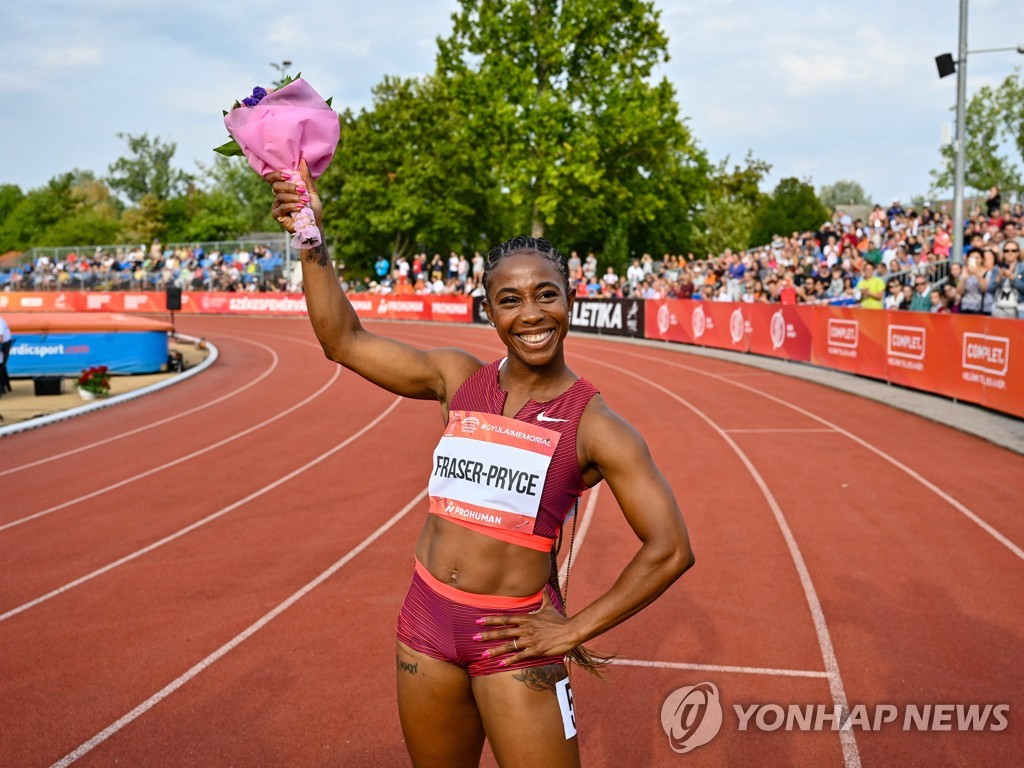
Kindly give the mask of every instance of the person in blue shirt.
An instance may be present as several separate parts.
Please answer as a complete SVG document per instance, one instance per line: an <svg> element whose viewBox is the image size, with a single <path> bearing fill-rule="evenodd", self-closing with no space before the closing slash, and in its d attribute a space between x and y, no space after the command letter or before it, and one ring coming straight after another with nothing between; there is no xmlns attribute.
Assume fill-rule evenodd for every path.
<svg viewBox="0 0 1024 768"><path fill-rule="evenodd" d="M379 256L375 263L374 268L376 274L379 279L387 278L390 270L390 263L388 259L383 256Z"/></svg>

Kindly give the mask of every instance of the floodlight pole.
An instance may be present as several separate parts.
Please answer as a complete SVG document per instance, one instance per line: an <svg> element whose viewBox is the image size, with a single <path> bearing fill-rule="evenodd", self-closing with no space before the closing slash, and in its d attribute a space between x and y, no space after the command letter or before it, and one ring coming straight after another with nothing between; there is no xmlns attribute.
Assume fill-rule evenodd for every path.
<svg viewBox="0 0 1024 768"><path fill-rule="evenodd" d="M956 146L954 176L954 221L953 246L951 257L954 262L962 263L964 259L964 192L966 129L966 90L967 48L968 0L960 0L959 35L959 49L956 70L957 78L956 125Z"/></svg>

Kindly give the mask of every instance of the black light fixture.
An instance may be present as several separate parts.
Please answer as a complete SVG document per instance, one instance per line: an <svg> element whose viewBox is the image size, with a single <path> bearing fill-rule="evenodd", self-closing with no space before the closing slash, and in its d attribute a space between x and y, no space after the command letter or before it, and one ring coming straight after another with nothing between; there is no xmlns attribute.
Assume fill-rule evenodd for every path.
<svg viewBox="0 0 1024 768"><path fill-rule="evenodd" d="M951 53L945 53L935 57L935 61L940 79L955 74L956 70L956 62Z"/></svg>

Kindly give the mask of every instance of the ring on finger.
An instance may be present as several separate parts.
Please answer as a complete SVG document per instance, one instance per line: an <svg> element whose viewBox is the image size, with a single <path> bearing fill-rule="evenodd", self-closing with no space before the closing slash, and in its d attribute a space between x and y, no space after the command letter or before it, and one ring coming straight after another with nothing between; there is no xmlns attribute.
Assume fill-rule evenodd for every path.
<svg viewBox="0 0 1024 768"><path fill-rule="evenodd" d="M513 648L515 652L519 652L520 648L519 650L517 643L517 638L513 638Z"/></svg>

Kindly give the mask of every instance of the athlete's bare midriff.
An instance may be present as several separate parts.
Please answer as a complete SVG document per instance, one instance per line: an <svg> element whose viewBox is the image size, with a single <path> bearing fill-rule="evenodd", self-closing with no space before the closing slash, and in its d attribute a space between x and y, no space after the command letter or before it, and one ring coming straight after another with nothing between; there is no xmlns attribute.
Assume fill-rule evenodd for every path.
<svg viewBox="0 0 1024 768"><path fill-rule="evenodd" d="M550 574L550 554L495 539L448 521L434 514L428 514L417 544L416 556L432 575L440 581L470 593L519 597L533 595L543 588Z"/></svg>

